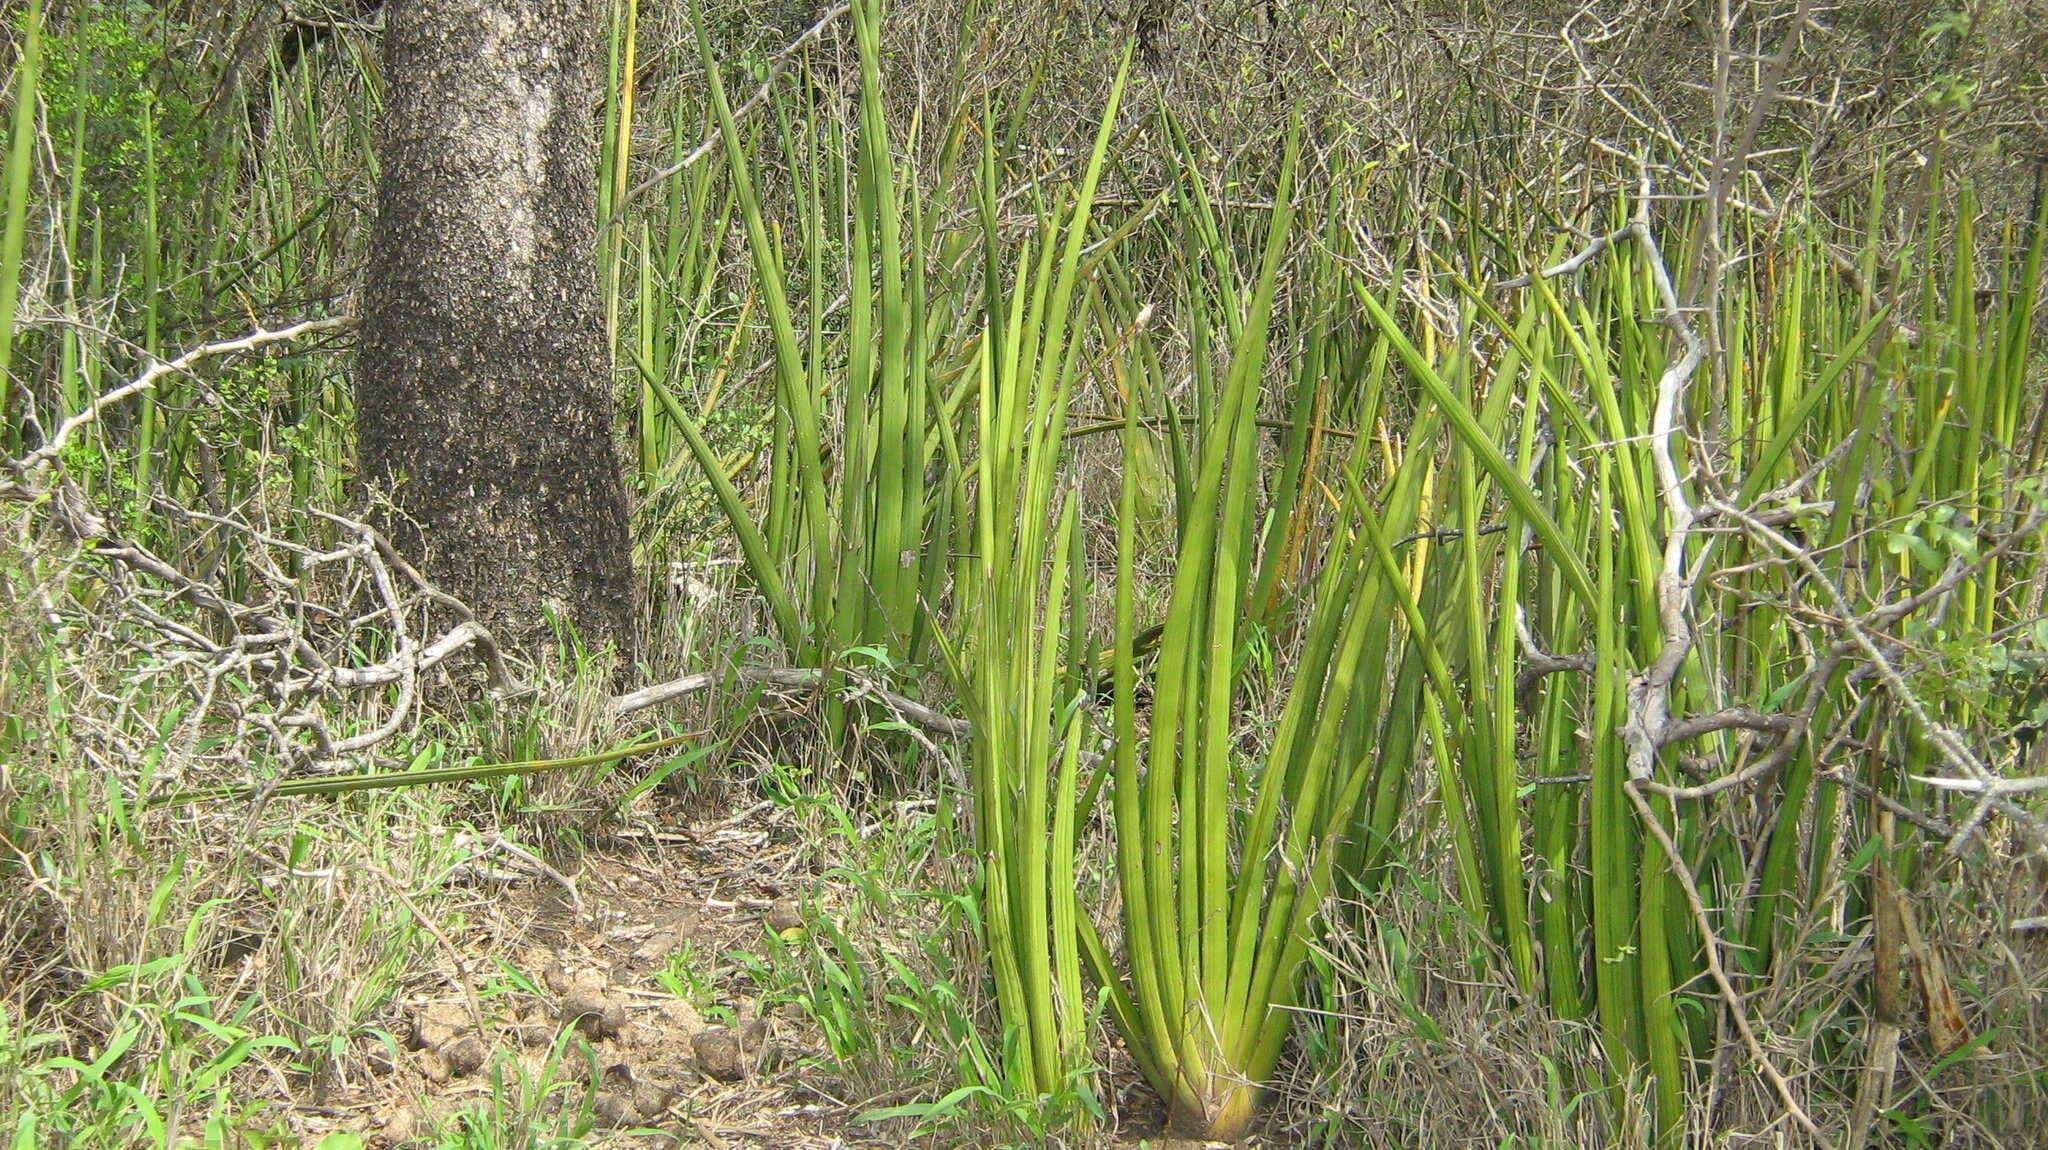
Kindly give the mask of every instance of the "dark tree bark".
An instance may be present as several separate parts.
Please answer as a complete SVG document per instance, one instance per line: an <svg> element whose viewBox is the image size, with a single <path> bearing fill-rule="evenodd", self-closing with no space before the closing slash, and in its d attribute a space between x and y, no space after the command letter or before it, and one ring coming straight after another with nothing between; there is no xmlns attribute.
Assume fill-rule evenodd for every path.
<svg viewBox="0 0 2048 1150"><path fill-rule="evenodd" d="M356 392L361 477L393 499L392 532L443 588L467 600L502 640L529 647L545 639L544 604L565 611L588 647L612 644L630 662L633 615L626 500L614 441L614 401L595 269L597 55L595 6L581 0L396 0L388 5L383 55L386 96L381 135L381 183L365 288Z"/></svg>

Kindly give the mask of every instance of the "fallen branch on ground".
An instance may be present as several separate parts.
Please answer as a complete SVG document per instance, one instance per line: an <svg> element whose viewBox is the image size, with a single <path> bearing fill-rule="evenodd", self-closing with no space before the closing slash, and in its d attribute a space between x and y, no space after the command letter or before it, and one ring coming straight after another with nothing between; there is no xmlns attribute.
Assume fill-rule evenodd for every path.
<svg viewBox="0 0 2048 1150"><path fill-rule="evenodd" d="M947 716L932 708L847 671L799 667L741 667L729 673L744 682L800 689L816 688L827 680L828 674L837 676L843 683L842 689L849 698L864 695L877 699L921 729L948 737L961 738L971 733L972 725L966 720ZM716 686L728 678L724 672L698 672L617 696L609 702L613 714L628 714Z"/></svg>

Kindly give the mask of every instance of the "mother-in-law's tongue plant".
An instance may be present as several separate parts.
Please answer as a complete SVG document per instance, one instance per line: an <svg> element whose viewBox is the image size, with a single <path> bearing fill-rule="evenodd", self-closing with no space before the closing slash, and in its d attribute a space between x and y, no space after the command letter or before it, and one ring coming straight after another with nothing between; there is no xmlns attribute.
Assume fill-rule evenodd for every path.
<svg viewBox="0 0 2048 1150"><path fill-rule="evenodd" d="M1335 753L1369 635L1381 613L1351 609L1388 574L1355 539L1378 537L1364 500L1351 497L1320 582L1297 677L1267 762L1256 770L1241 761L1232 733L1238 652L1248 590L1255 576L1256 493L1262 480L1253 436L1260 381L1266 363L1277 275L1293 224L1292 186L1297 141L1290 141L1257 280L1231 329L1230 363L1201 463L1178 555L1159 659L1148 737L1139 739L1133 658L1139 422L1133 407L1125 427L1126 464L1119 519L1114 696L1114 805L1126 968L1119 976L1088 920L1079 920L1084 953L1108 992L1110 1010L1147 1077L1167 1101L1171 1128L1189 1135L1234 1140L1248 1131L1260 1092L1279 1059L1315 912L1328 886L1333 850L1371 770ZM1355 494L1364 451L1346 469Z"/></svg>
<svg viewBox="0 0 2048 1150"><path fill-rule="evenodd" d="M1289 141L1258 279L1234 328L1231 363L1212 423L1180 544L1159 656L1149 735L1140 746L1134 666L1136 514L1140 428L1136 404L1127 407L1124 478L1120 497L1113 686L1113 804L1128 981L1115 972L1088 919L1078 919L1086 953L1143 1073L1167 1101L1172 1128L1193 1135L1235 1140L1249 1129L1259 1088L1277 1063L1299 963L1307 924L1329 875L1327 844L1357 792L1350 777L1334 781L1329 760L1273 761L1246 784L1258 792L1249 818L1242 811L1231 726L1239 629L1252 572L1254 492L1259 482L1254 423L1271 326L1276 279L1295 215L1291 198L1298 137ZM1304 656L1303 683L1334 677L1345 684L1356 663L1356 643L1340 658L1335 612L1319 611ZM1307 726L1334 740L1334 726L1301 704L1307 693L1298 689L1282 720L1282 746ZM1355 569L1339 555L1328 565L1323 590L1326 602Z"/></svg>
<svg viewBox="0 0 2048 1150"><path fill-rule="evenodd" d="M966 632L958 648L939 635L938 643L962 686L974 727L970 758L974 845L980 869L979 907L1003 1031L1000 1066L976 1050L965 1059L978 1081L966 1084L1040 1131L1099 1112L1092 1095L1091 1010L1082 986L1076 864L1079 752L1086 733L1074 657L1086 640L1068 600L1080 602L1076 499L1059 478L1070 398L1082 370L1081 290L1092 205L1128 71L1128 50L1081 180L1068 206L1040 206L1037 224L1013 253L999 248L996 157L985 149L981 169L986 311L978 359L974 582L960 588Z"/></svg>
<svg viewBox="0 0 2048 1150"><path fill-rule="evenodd" d="M1142 1071L1166 1100L1175 1133L1230 1141L1245 1135L1279 1060L1300 992L1300 974L1344 843L1357 833L1361 800L1405 776L1383 751L1391 724L1413 720L1434 763L1464 891L1508 939L1525 934L1520 884L1499 882L1497 852L1515 850L1515 838L1483 822L1485 791L1452 769L1486 734L1463 710L1454 674L1416 582L1421 563L1395 554L1395 540L1422 527L1446 463L1465 488L1496 493L1512 526L1563 552L1560 529L1495 442L1510 428L1503 394L1475 418L1471 402L1403 338L1378 300L1362 299L1385 348L1397 352L1417 391L1397 455L1382 437L1359 437L1329 498L1339 504L1280 719L1262 763L1245 759L1233 728L1247 620L1258 609L1258 495L1266 477L1254 440L1260 385L1272 339L1276 282L1292 229L1295 143L1289 144L1256 282L1227 324L1230 365L1209 424L1178 551L1147 734L1140 738L1134 652L1140 420L1127 411L1115 606L1113 802L1125 953L1120 975L1088 918L1077 918L1083 952ZM1405 721L1387 704L1387 677L1405 667L1429 686L1411 693L1422 713ZM1361 424L1404 412L1380 407L1382 375L1376 367ZM1591 595L1584 568L1568 562L1565 581L1581 599ZM1198 220L1207 207L1197 195L1182 207ZM1425 749L1411 740L1395 756Z"/></svg>

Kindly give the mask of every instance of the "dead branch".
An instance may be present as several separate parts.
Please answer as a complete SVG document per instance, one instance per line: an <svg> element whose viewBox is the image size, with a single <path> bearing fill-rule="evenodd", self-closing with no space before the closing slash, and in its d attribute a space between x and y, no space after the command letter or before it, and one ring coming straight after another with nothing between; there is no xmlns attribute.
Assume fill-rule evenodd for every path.
<svg viewBox="0 0 2048 1150"><path fill-rule="evenodd" d="M842 681L841 691L850 699L865 695L876 699L922 730L952 738L964 738L972 732L971 722L945 715L925 705L846 671L798 667L745 667L732 670L731 676L745 682L801 689L817 688L833 675ZM724 672L699 672L612 697L609 706L613 714L624 715L714 687L728 678Z"/></svg>
<svg viewBox="0 0 2048 1150"><path fill-rule="evenodd" d="M298 529L289 533L230 513L195 509L159 496L150 507L169 522L204 529L219 541L209 573L199 576L129 533L67 470L63 455L76 436L119 404L154 389L168 375L190 372L203 361L353 328L353 319L340 317L299 322L201 346L168 361L159 360L64 420L42 445L0 466L0 499L24 505L79 547L79 561L103 588L90 606L51 598L45 613L53 622L132 653L134 666L181 678L195 704L183 726L194 745L209 721L229 723L228 746L262 745L297 769L371 748L405 730L418 706L422 676L465 651L477 657L488 690L504 698L522 693L498 644L465 606L435 588L368 523L325 512L286 511ZM376 722L361 731L333 731L323 708L333 695L396 685L397 691ZM241 588L219 577L220 559L233 551ZM458 620L438 635L428 630L431 612ZM174 619L169 603L194 613ZM361 650L384 651L384 656L363 660ZM308 541L336 537L332 546Z"/></svg>
<svg viewBox="0 0 2048 1150"><path fill-rule="evenodd" d="M153 389L166 374L187 374L202 360L253 350L274 343L296 340L308 335L345 332L354 329L355 318L345 316L303 321L274 330L260 329L235 339L206 344L185 353L170 361L155 361L141 375L104 394L62 422L44 445L7 465L17 478L0 483L0 498L15 497L13 486L29 481L29 473L53 463L76 432L100 418L105 411L123 401Z"/></svg>
<svg viewBox="0 0 2048 1150"><path fill-rule="evenodd" d="M774 85L790 65L797 50L819 36L834 20L850 11L850 4L840 3L828 10L772 58L768 73L752 95L733 112L734 123L742 120L766 103ZM680 160L652 174L628 190L620 199L618 209L601 231L606 230L620 223L628 206L649 190L700 162L717 146L722 137L721 131L715 127L705 138Z"/></svg>
<svg viewBox="0 0 2048 1150"><path fill-rule="evenodd" d="M1928 603L1936 591L1932 588L1862 616L1853 611L1845 594L1813 557L1810 551L1741 509L1716 501L1718 512L1736 521L1798 565L1835 607L1847 636L1843 642L1860 652L1873 673L1958 778L1951 777L1938 784L1979 794L1979 800L1951 837L1948 850L1960 856L1989 813L1996 809L2028 834L2038 849L2048 851L2048 829L2037 817L2006 800L2004 785L2012 782L1994 774L1956 731L1935 717L1906 681L1873 634L1875 621L1895 621L1914 607ZM2039 529L2044 517L2035 512L2002 543L2002 547ZM1965 564L1954 564L1934 587L1949 589L1960 584Z"/></svg>
<svg viewBox="0 0 2048 1150"><path fill-rule="evenodd" d="M1645 827L1661 846L1671 872L1683 889L1703 944L1705 961L1718 993L1755 1065L1773 1086L1787 1115L1825 1150L1832 1146L1791 1092L1790 1083L1776 1067L1753 1032L1740 994L1735 990L1720 959L1721 944L1692 875L1677 846L1638 787L1638 780L1630 780L1622 785Z"/></svg>

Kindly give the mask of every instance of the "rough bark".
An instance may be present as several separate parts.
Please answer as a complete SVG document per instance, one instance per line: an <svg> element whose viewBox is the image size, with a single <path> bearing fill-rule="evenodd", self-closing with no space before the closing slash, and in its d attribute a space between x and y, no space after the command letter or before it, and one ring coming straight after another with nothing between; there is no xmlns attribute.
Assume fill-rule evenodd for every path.
<svg viewBox="0 0 2048 1150"><path fill-rule="evenodd" d="M528 648L546 639L543 605L557 604L590 648L612 643L630 661L633 613L626 501L614 441L614 398L595 267L597 54L595 6L577 0L398 0L388 5L382 57L387 92L381 134L381 180L363 304L356 396L361 477L393 500L392 530L406 549L422 555L429 576L470 603L500 638Z"/></svg>

